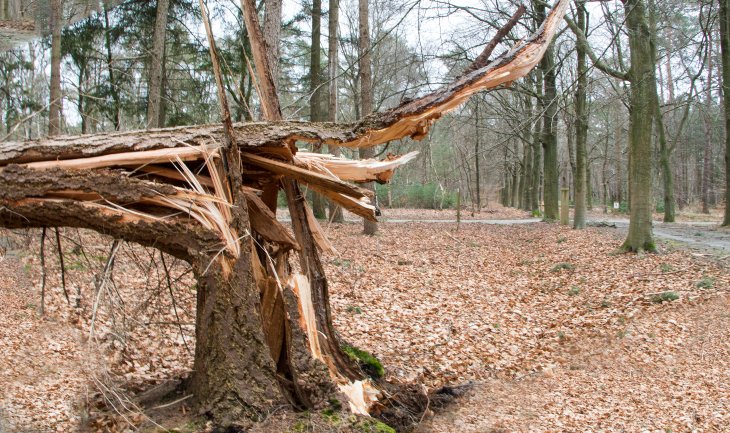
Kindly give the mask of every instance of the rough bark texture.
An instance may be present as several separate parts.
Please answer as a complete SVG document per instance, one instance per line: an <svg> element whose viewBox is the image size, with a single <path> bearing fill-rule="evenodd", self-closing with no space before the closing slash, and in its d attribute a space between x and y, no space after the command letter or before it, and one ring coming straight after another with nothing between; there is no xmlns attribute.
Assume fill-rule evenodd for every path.
<svg viewBox="0 0 730 433"><path fill-rule="evenodd" d="M371 55L369 17L369 0L359 0L359 11L358 15L359 19L359 65L360 97L360 112L362 116L366 116L373 112L373 93L371 63ZM364 234L369 235L374 235L377 231L377 224L366 219L364 222ZM374 151L370 148L360 148L360 159L368 159L374 157ZM372 182L363 184L363 187L374 192L374 184Z"/></svg>
<svg viewBox="0 0 730 433"><path fill-rule="evenodd" d="M210 414L220 425L228 425L243 420L259 420L273 405L285 403L276 378L276 367L267 347L260 315L260 293L252 277L250 250L244 247L239 258L214 259L212 255L204 255L193 261L198 287L196 326L196 346L193 379L191 389L203 411ZM231 270L226 270L223 263L231 263ZM246 213L245 207L239 207L240 212ZM246 221L244 214L239 222Z"/></svg>
<svg viewBox="0 0 730 433"><path fill-rule="evenodd" d="M730 2L727 0L720 0L720 23L722 71L722 82L724 98L725 145L725 174L726 178L725 193L725 209L723 223L724 226L730 226Z"/></svg>
<svg viewBox="0 0 730 433"><path fill-rule="evenodd" d="M48 136L55 136L60 134L61 126L62 96L60 70L61 56L61 36L63 7L62 0L51 0L51 58L50 98Z"/></svg>
<svg viewBox="0 0 730 433"><path fill-rule="evenodd" d="M170 0L157 0L156 18L150 62L148 93L147 118L147 128L156 128L160 127L162 88L165 52L165 43Z"/></svg>
<svg viewBox="0 0 730 433"><path fill-rule="evenodd" d="M663 186L663 195L664 211L663 222L675 222L674 178L671 168L670 158L671 152L667 142L663 113L661 109L661 102L660 95L655 90L655 101L654 105L655 115L655 127L659 144L659 150L660 168ZM655 0L649 0L649 16L650 30L655 37L658 37L656 18L657 13ZM669 90L670 98L673 98L674 92L673 88L674 84L669 81ZM653 44L653 57L657 60L656 44ZM667 68L668 72L668 79L672 81L671 72L671 68ZM671 41L666 44L671 45Z"/></svg>
<svg viewBox="0 0 730 433"><path fill-rule="evenodd" d="M328 23L328 70L329 88L328 111L328 121L336 123L338 118L338 80L337 80L339 60L338 55L338 48L339 0L329 0ZM338 223L344 223L344 217L342 209L330 200L329 207L330 221ZM336 156L340 156L341 152L338 146L329 144L328 149L330 153Z"/></svg>
<svg viewBox="0 0 730 433"><path fill-rule="evenodd" d="M267 48L267 56L275 88L278 84L280 49L280 40L282 20L282 0L264 0L264 16L263 35Z"/></svg>
<svg viewBox="0 0 730 433"><path fill-rule="evenodd" d="M576 51L577 57L577 85L575 99L575 107L576 117L575 121L576 153L576 165L574 182L575 184L575 201L574 224L574 229L581 229L585 228L586 220L586 191L587 183L586 174L587 152L588 117L587 109L586 105L587 101L587 79L586 52L579 44ZM584 30L587 26L585 8L582 2L577 2L577 25Z"/></svg>
<svg viewBox="0 0 730 433"><path fill-rule="evenodd" d="M631 54L631 67L629 75L631 84L630 110L630 166L630 219L629 232L622 248L628 251L656 251L652 231L652 142L651 138L655 111L653 107L656 91L656 79L654 70L653 47L653 39L646 18L646 8L643 0L626 0L625 7Z"/></svg>
<svg viewBox="0 0 730 433"><path fill-rule="evenodd" d="M559 179L558 160L557 113L557 92L556 81L557 73L555 69L554 50L553 44L550 44L540 63L544 82L544 101L545 107L543 115L542 145L543 149L543 175L544 217L548 220L559 220ZM545 16L545 6L541 2L536 8L538 20L543 20Z"/></svg>
<svg viewBox="0 0 730 433"><path fill-rule="evenodd" d="M326 120L323 103L324 90L325 90L322 77L321 62L321 30L322 0L313 0L312 5L312 31L310 57L310 121L315 122ZM325 199L320 195L313 192L312 208L315 216L319 219L326 219ZM321 144L318 143L312 146L314 152L321 152Z"/></svg>

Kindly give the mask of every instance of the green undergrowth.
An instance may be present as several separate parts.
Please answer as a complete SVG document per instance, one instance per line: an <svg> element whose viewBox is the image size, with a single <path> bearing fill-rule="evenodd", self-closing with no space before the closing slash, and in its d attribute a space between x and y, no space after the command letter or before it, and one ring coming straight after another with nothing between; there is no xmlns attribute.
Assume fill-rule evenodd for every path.
<svg viewBox="0 0 730 433"><path fill-rule="evenodd" d="M381 378L384 374L384 367L378 359L370 353L366 351L347 344L343 344L342 349L353 361L357 361L364 372L373 378Z"/></svg>
<svg viewBox="0 0 730 433"><path fill-rule="evenodd" d="M652 297L652 302L657 303L661 303L674 301L679 299L679 295L675 292L671 291L661 293L657 294Z"/></svg>

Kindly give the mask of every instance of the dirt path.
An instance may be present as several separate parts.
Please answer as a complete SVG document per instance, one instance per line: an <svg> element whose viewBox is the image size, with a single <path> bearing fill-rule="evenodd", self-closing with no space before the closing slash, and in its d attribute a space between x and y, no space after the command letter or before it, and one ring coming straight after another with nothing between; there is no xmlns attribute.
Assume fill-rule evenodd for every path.
<svg viewBox="0 0 730 433"><path fill-rule="evenodd" d="M666 224L659 221L654 221L654 236L662 240L678 243L693 249L710 250L720 253L730 253L730 229L721 228L714 222L702 222L672 223ZM460 224L516 225L541 223L542 219L537 218L525 218L521 219L476 219L462 220ZM395 224L412 223L438 223L457 224L456 219L445 219L386 218L382 222ZM624 231L628 230L629 223L628 219L594 219L587 222L593 225L605 223Z"/></svg>

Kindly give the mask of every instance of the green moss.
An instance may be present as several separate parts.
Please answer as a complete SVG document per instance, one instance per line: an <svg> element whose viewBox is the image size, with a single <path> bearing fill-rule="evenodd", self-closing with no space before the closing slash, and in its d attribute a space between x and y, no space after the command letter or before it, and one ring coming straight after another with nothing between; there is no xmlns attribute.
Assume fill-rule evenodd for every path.
<svg viewBox="0 0 730 433"><path fill-rule="evenodd" d="M397 433L393 428L382 422L373 419L361 422L357 426L361 431L369 433Z"/></svg>
<svg viewBox="0 0 730 433"><path fill-rule="evenodd" d="M678 299L679 299L679 295L675 292L669 291L652 296L652 302L657 303L661 303L674 301Z"/></svg>
<svg viewBox="0 0 730 433"><path fill-rule="evenodd" d="M378 359L374 357L371 353L349 345L347 344L343 344L342 349L351 359L358 362L365 373L374 378L381 378L384 374L384 368Z"/></svg>

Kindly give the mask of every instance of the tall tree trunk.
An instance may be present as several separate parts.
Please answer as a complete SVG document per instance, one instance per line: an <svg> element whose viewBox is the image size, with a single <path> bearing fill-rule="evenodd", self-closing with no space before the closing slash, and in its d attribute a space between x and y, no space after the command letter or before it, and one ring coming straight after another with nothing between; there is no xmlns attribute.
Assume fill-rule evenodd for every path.
<svg viewBox="0 0 730 433"><path fill-rule="evenodd" d="M278 87L281 31L282 23L282 0L264 0L264 15L263 36L267 47L266 54L269 64L272 76L274 79L274 87Z"/></svg>
<svg viewBox="0 0 730 433"><path fill-rule="evenodd" d="M169 5L170 0L157 0L156 20L153 38L153 45L150 60L147 114L147 128L157 128L164 125L160 125L161 110L162 86L165 56L165 45Z"/></svg>
<svg viewBox="0 0 730 433"><path fill-rule="evenodd" d="M586 167L586 207L587 211L593 211L593 194L592 171L592 165L591 161L587 159L585 167Z"/></svg>
<svg viewBox="0 0 730 433"><path fill-rule="evenodd" d="M477 212L481 212L481 190L480 167L480 133L479 128L480 124L479 101L478 99L475 104L475 153L474 157L475 165L475 184L476 188L475 190L476 208Z"/></svg>
<svg viewBox="0 0 730 433"><path fill-rule="evenodd" d="M523 160L524 170L523 174L525 185L522 201L522 209L528 211L535 210L532 208L533 180L533 147L531 122L525 122L525 126L523 130L524 142ZM525 116L526 119L532 119L532 97L526 94L523 101Z"/></svg>
<svg viewBox="0 0 730 433"><path fill-rule="evenodd" d="M87 65L83 62L78 65L79 69L78 92L78 100L77 107L79 114L81 118L81 134L83 135L88 133L88 113L86 113L85 98L84 94L85 92L84 84L86 79L87 73Z"/></svg>
<svg viewBox="0 0 730 433"><path fill-rule="evenodd" d="M545 220L559 220L559 181L558 158L557 117L557 102L556 73L554 55L554 44L551 44L545 53L540 64L544 80L544 100L545 106L543 118L542 144L544 153L543 157L544 215ZM539 23L543 21L546 13L544 4L540 3L536 9Z"/></svg>
<svg viewBox="0 0 730 433"><path fill-rule="evenodd" d="M652 143L651 138L655 112L654 108L656 91L656 81L653 43L655 38L651 33L647 22L645 4L643 0L628 0L624 3L631 55L631 65L629 76L631 85L630 136L629 146L630 150L630 219L629 232L622 248L628 251L656 251L652 230Z"/></svg>
<svg viewBox="0 0 730 433"><path fill-rule="evenodd" d="M726 0L719 0L720 4L719 14L720 18L720 33L722 68L722 85L724 112L723 114L725 126L725 175L726 179L725 186L725 209L723 222L723 226L730 226L730 1Z"/></svg>
<svg viewBox="0 0 730 433"><path fill-rule="evenodd" d="M328 70L329 88L328 111L328 121L336 123L338 120L338 80L337 80L339 60L338 48L339 10L339 0L329 0L328 31ZM338 223L344 223L344 217L342 209L333 202L329 202L329 207L330 221ZM341 151L339 146L329 145L327 150L335 156L341 156Z"/></svg>
<svg viewBox="0 0 730 433"><path fill-rule="evenodd" d="M63 5L62 0L51 0L51 14L50 18L51 34L51 63L50 96L49 121L48 136L54 136L59 135L61 130L61 123L62 101L60 68L61 60L61 36L63 13Z"/></svg>
<svg viewBox="0 0 730 433"><path fill-rule="evenodd" d="M312 21L311 47L310 54L310 121L315 122L325 121L326 117L323 108L322 102L324 91L321 68L321 17L322 13L321 0L313 0L311 17ZM321 219L326 219L325 199L316 192L312 192L312 209L316 218ZM312 146L314 152L321 152L321 145L316 144Z"/></svg>
<svg viewBox="0 0 730 433"><path fill-rule="evenodd" d="M359 0L359 60L360 96L360 113L363 118L372 112L374 107L373 100L371 61L370 31L369 26L369 0ZM377 231L377 223L368 220L364 220L364 234L369 235L374 235ZM360 159L367 159L373 158L374 154L374 149L370 147L359 149ZM374 184L372 182L362 185L367 189L374 191Z"/></svg>
<svg viewBox="0 0 730 433"><path fill-rule="evenodd" d="M586 180L588 119L587 106L587 77L586 54L583 44L578 44L576 48L577 60L577 85L575 99L575 110L576 114L575 125L576 147L576 165L574 182L575 186L575 196L574 229L585 229L586 219L586 198L587 178ZM584 2L577 1L577 24L583 32L587 31L587 22Z"/></svg>
<svg viewBox="0 0 730 433"><path fill-rule="evenodd" d="M705 103L703 115L704 139L705 137L702 168L701 189L702 213L709 215L712 165L712 149L713 133L712 116L711 112L713 103L712 98L713 64L712 62L713 46L713 41L712 32L709 28L706 34L708 43L706 58L707 76Z"/></svg>
<svg viewBox="0 0 730 433"><path fill-rule="evenodd" d="M621 118L620 114L621 104L617 101L614 105L614 133L615 137L614 150L614 160L616 173L615 182L615 191L614 200L620 204L624 201L623 190L623 129L621 125Z"/></svg>
<svg viewBox="0 0 730 433"><path fill-rule="evenodd" d="M120 130L121 124L121 104L120 99L113 62L113 56L110 24L108 7L104 4L105 41L106 59L109 81L113 103L112 112L112 120L115 130Z"/></svg>

